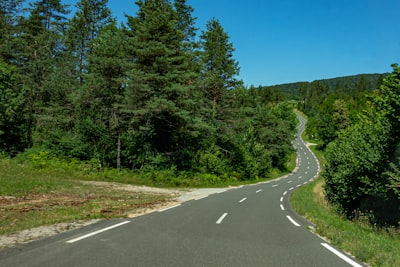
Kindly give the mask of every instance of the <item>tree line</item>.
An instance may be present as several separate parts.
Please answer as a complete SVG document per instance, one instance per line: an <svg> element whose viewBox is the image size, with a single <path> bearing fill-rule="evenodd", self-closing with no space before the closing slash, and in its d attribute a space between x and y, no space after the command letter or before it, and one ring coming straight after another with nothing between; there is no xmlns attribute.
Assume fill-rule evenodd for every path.
<svg viewBox="0 0 400 267"><path fill-rule="evenodd" d="M70 15L69 7L58 0L40 0L31 2L27 9L23 8L25 1L21 0L0 1L0 29L2 37L0 41L0 150L12 157L21 153L46 153L59 158L74 158L84 161L96 162L99 169L106 167L121 169L144 170L173 169L179 171L190 171L243 179L266 177L273 168L284 168L286 158L292 153L291 142L296 122L291 106L274 92L269 93L245 88L242 81L238 80L239 66L233 55L235 50L220 22L215 18L210 19L204 30L199 33L193 13L194 9L183 0L140 0L135 2L139 9L135 15L126 15L126 23L118 25L107 5L108 0L81 0L76 3L76 12Z"/></svg>

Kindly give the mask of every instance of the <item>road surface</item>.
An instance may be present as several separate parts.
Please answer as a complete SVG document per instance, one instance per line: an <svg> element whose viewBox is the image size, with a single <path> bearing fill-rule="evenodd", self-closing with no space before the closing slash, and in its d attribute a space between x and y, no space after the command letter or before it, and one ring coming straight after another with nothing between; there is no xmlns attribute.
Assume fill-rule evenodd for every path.
<svg viewBox="0 0 400 267"><path fill-rule="evenodd" d="M296 138L293 143L298 153L298 160L296 169L293 173L273 181L232 189L200 199L190 201L142 216L127 220L110 220L42 240L0 251L0 266L118 266L247 266L325 266L363 266L331 246L310 231L311 224L291 210L289 198L292 191L309 182L317 176L319 171L319 163L300 137L306 121L300 116L300 122Z"/></svg>

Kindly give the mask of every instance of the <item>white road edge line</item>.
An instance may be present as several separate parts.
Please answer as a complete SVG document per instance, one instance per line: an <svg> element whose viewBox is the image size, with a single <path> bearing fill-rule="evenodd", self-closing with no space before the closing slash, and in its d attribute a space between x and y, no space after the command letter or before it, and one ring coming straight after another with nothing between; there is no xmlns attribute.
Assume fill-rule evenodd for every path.
<svg viewBox="0 0 400 267"><path fill-rule="evenodd" d="M242 199L238 202L241 203L243 202L248 199L246 197Z"/></svg>
<svg viewBox="0 0 400 267"><path fill-rule="evenodd" d="M107 227L103 229L93 232L77 238L66 241L66 243L74 243L76 242L87 238L98 234L115 228L119 227L128 223L130 223L130 221L125 221L118 224L113 225L109 227Z"/></svg>
<svg viewBox="0 0 400 267"><path fill-rule="evenodd" d="M280 207L283 212L285 209L283 205L281 203Z"/></svg>
<svg viewBox="0 0 400 267"><path fill-rule="evenodd" d="M158 212L163 212L177 207L181 205L182 204L178 204L176 205L162 209L158 210Z"/></svg>
<svg viewBox="0 0 400 267"><path fill-rule="evenodd" d="M258 193L259 193L263 190L261 189L260 189L255 192Z"/></svg>
<svg viewBox="0 0 400 267"><path fill-rule="evenodd" d="M280 200L280 202L283 202L283 197L281 197Z"/></svg>
<svg viewBox="0 0 400 267"><path fill-rule="evenodd" d="M221 224L224 219L228 214L229 213L224 213L216 222L216 224Z"/></svg>
<svg viewBox="0 0 400 267"><path fill-rule="evenodd" d="M291 223L297 227L298 227L301 225L299 224L288 215L286 217L288 218Z"/></svg>
<svg viewBox="0 0 400 267"><path fill-rule="evenodd" d="M284 197L288 192L289 191L285 191L283 194Z"/></svg>
<svg viewBox="0 0 400 267"><path fill-rule="evenodd" d="M326 243L321 243L322 247L323 246L330 251L343 260L349 264L354 267L361 267L363 266L359 264L348 257L342 253L335 249L333 247Z"/></svg>
<svg viewBox="0 0 400 267"><path fill-rule="evenodd" d="M278 185L276 184L271 187L278 187Z"/></svg>

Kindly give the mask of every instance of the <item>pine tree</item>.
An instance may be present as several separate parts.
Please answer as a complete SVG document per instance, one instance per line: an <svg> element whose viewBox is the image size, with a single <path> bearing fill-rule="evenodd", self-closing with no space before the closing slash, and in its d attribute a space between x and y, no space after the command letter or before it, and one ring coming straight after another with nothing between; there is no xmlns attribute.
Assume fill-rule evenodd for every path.
<svg viewBox="0 0 400 267"><path fill-rule="evenodd" d="M199 134L198 125L201 125L201 120L195 112L197 93L192 82L197 79L197 74L192 71L189 63L191 59L184 47L185 34L179 26L179 16L169 1L161 0L136 1L139 11L136 17L128 17L128 26L127 35L131 38L130 52L134 65L129 74L125 97L124 112L131 117L131 136L135 136L137 146L135 151L140 151L137 156L132 155L133 161L142 165L155 156L163 158L167 165L174 164L181 168L186 168L193 153L194 140Z"/></svg>
<svg viewBox="0 0 400 267"><path fill-rule="evenodd" d="M223 97L225 91L234 88L238 83L236 77L239 73L238 62L233 57L234 48L232 43L229 42L229 37L218 20L214 18L207 23L207 30L202 32L201 39L201 44L202 52L201 59L203 67L202 68L202 77L205 81L205 88L207 96L212 102L214 114L217 113L217 106Z"/></svg>
<svg viewBox="0 0 400 267"><path fill-rule="evenodd" d="M0 57L5 61L12 64L15 59L15 48L17 44L18 37L18 23L21 18L23 0L0 0L0 37L1 35L0 44Z"/></svg>
<svg viewBox="0 0 400 267"><path fill-rule="evenodd" d="M112 22L111 11L107 6L108 0L82 0L76 4L77 9L78 9L68 24L66 35L66 42L69 50L75 58L76 64L76 71L77 71L80 83L82 84L84 80L84 73L87 73L88 69L88 59L93 51L93 41L98 35L102 29Z"/></svg>
<svg viewBox="0 0 400 267"><path fill-rule="evenodd" d="M129 66L126 55L127 39L122 30L117 28L114 22L104 28L93 41L93 50L91 54L88 58L89 73L85 76L85 83L80 89L75 100L77 108L76 112L77 122L77 131L80 132L85 142L90 144L92 148L89 152L92 158L97 158L103 165L108 166L121 167L121 137L123 125L119 108L119 104L123 95L125 74Z"/></svg>

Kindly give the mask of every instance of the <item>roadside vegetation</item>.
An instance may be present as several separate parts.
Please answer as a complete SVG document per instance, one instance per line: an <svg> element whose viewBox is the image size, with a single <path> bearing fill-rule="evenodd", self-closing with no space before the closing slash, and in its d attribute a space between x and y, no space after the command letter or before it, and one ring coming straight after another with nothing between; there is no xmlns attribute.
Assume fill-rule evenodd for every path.
<svg viewBox="0 0 400 267"><path fill-rule="evenodd" d="M317 234L328 239L332 244L356 257L363 262L367 263L371 266L380 266L385 267L400 266L400 230L394 227L382 227L370 223L368 217L360 217L357 219L350 220L344 215L337 212L337 208L327 201L325 189L325 182L320 176L317 180L302 187L291 194L291 205L296 211L315 225L315 230ZM321 151L312 147L313 151L317 156L321 163L326 162Z"/></svg>

